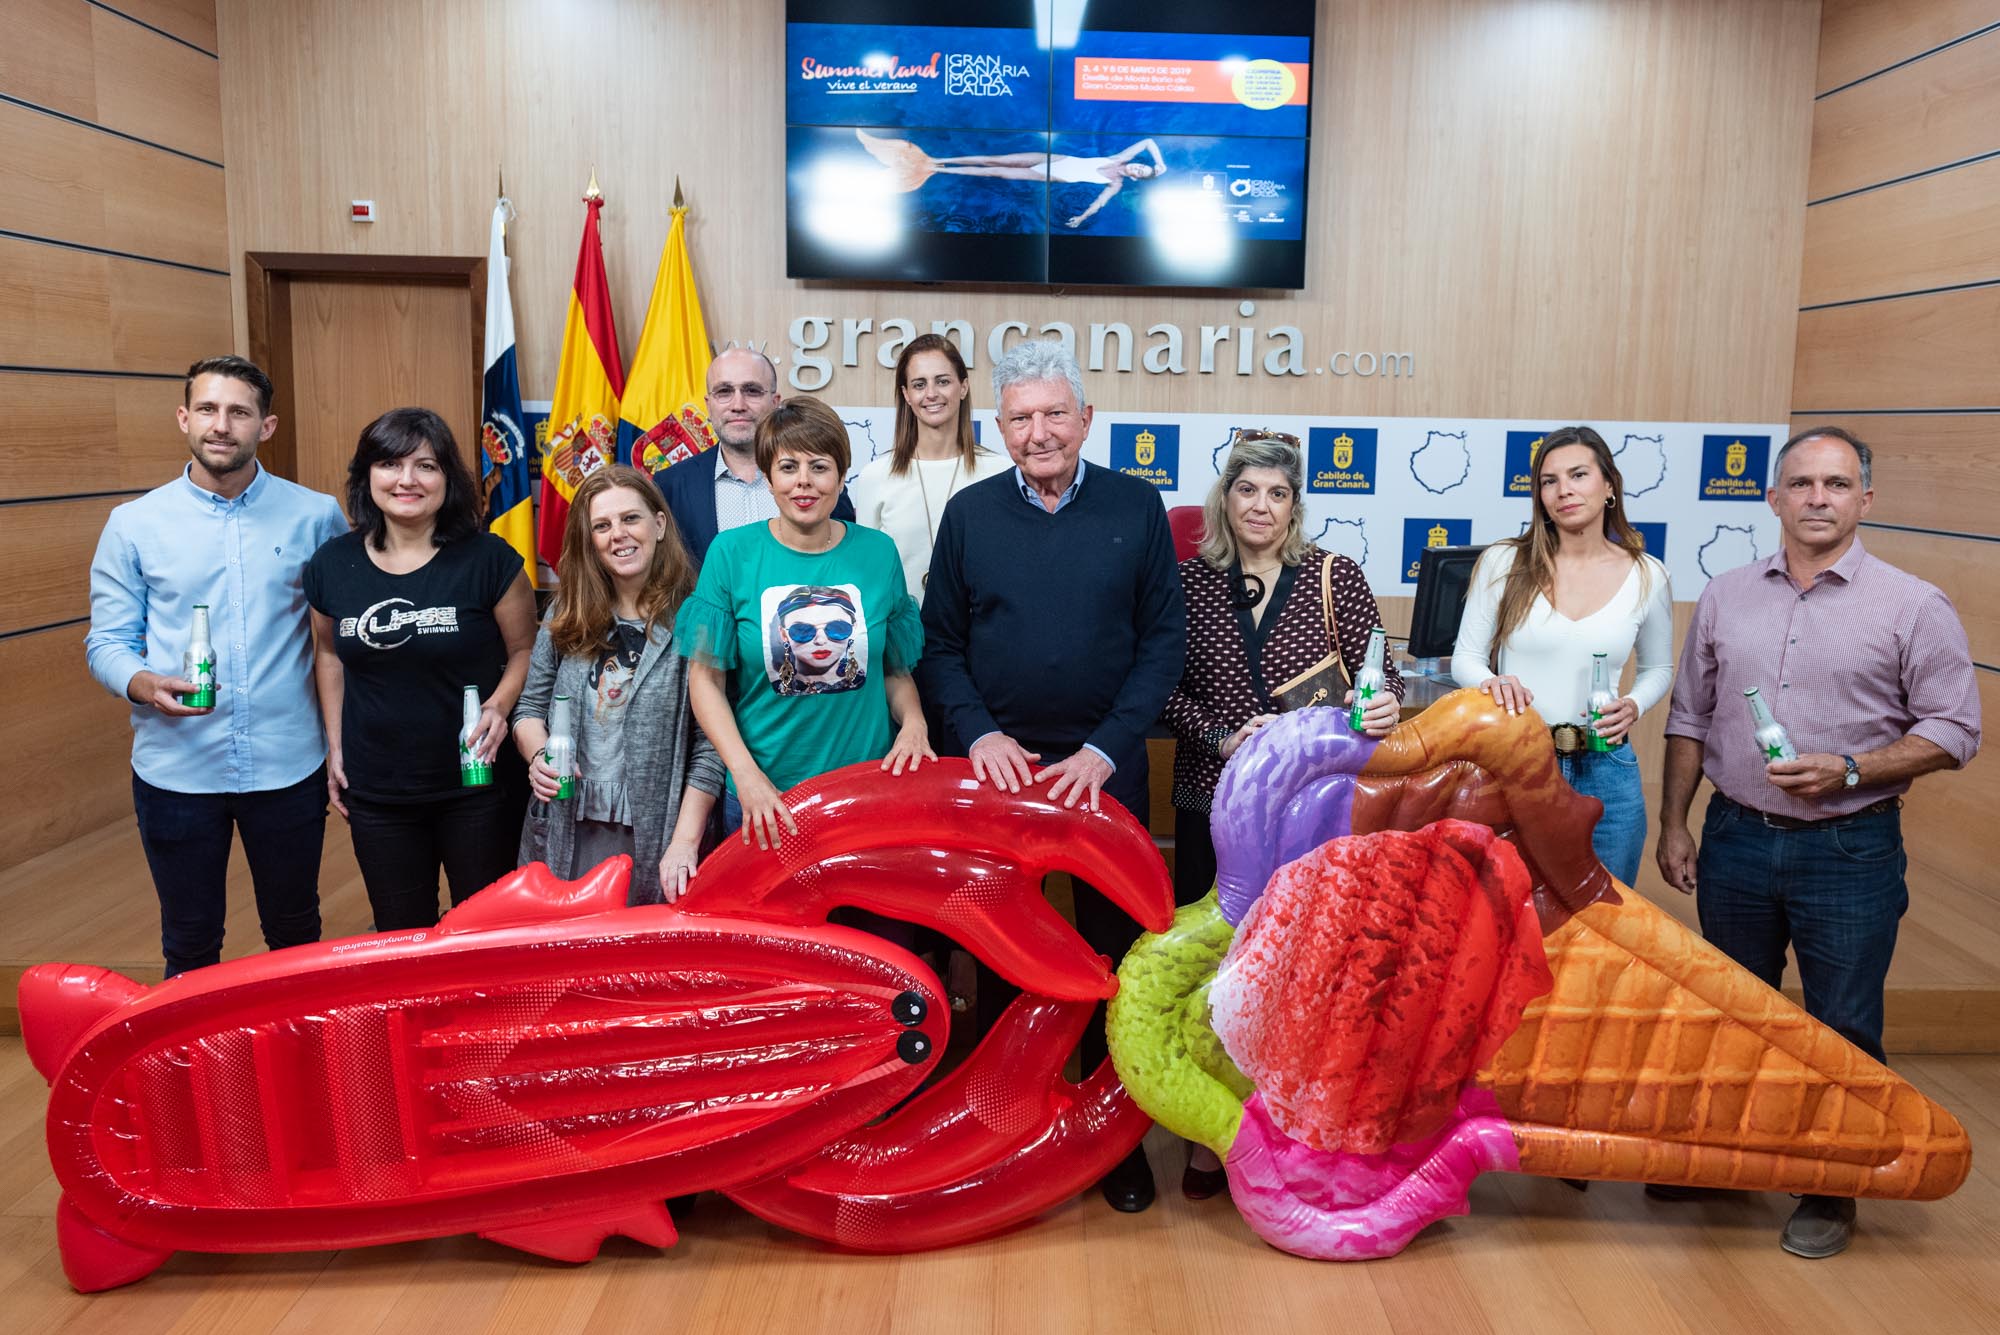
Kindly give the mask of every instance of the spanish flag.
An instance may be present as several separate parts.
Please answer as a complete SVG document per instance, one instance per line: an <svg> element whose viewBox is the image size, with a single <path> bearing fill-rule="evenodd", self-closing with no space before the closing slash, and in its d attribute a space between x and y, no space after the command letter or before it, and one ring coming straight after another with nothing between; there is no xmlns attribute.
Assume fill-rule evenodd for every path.
<svg viewBox="0 0 2000 1335"><path fill-rule="evenodd" d="M549 434L543 457L537 547L543 559L553 565L560 555L569 502L586 475L616 459L619 404L625 385L599 235L599 215L604 200L593 179L584 200L587 210L549 418Z"/></svg>
<svg viewBox="0 0 2000 1335"><path fill-rule="evenodd" d="M516 343L509 285L509 264L504 245L505 224L512 211L512 203L503 197L497 201L491 220L485 319L485 363L481 430L482 482L487 498L488 527L520 554L531 583L536 577L532 479L518 381Z"/></svg>
<svg viewBox="0 0 2000 1335"><path fill-rule="evenodd" d="M710 349L686 242L686 212L677 181L671 219L630 378L622 398L618 450L620 458L652 473L712 447L715 442L702 410Z"/></svg>

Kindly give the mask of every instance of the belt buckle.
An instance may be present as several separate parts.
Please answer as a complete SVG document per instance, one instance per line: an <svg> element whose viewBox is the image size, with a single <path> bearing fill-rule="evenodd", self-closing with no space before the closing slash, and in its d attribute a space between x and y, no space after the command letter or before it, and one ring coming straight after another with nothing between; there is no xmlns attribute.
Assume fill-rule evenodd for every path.
<svg viewBox="0 0 2000 1335"><path fill-rule="evenodd" d="M1553 748L1558 755L1571 755L1582 751L1585 747L1584 730L1580 724L1564 722L1552 726L1550 730Z"/></svg>

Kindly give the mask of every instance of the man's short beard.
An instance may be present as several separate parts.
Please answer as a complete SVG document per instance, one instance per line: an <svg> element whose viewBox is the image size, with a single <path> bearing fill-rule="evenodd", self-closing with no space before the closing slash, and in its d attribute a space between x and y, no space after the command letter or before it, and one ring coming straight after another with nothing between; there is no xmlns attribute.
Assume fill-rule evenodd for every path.
<svg viewBox="0 0 2000 1335"><path fill-rule="evenodd" d="M232 463L219 467L207 459L198 446L194 452L195 462L211 475L217 477L228 476L247 467L255 462L255 451L238 451Z"/></svg>

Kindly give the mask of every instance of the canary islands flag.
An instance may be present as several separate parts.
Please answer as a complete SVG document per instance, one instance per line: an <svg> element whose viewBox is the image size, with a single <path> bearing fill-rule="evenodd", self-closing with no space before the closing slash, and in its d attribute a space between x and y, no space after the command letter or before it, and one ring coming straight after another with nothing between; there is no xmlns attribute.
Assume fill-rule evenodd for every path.
<svg viewBox="0 0 2000 1335"><path fill-rule="evenodd" d="M616 458L619 405L625 384L599 236L599 214L604 200L594 190L585 200L587 210L549 417L549 434L542 460L542 483L536 545L543 559L553 564L558 560L570 501L586 475Z"/></svg>
<svg viewBox="0 0 2000 1335"><path fill-rule="evenodd" d="M491 221L485 316L484 378L481 435L483 488L486 495L488 526L520 554L531 583L536 575L530 453L524 434L507 256L504 245L505 222L513 206L504 198L497 201Z"/></svg>
<svg viewBox="0 0 2000 1335"><path fill-rule="evenodd" d="M712 447L715 441L702 412L705 370L711 354L686 243L686 207L677 198L633 365L622 399L618 450L620 458L651 473Z"/></svg>

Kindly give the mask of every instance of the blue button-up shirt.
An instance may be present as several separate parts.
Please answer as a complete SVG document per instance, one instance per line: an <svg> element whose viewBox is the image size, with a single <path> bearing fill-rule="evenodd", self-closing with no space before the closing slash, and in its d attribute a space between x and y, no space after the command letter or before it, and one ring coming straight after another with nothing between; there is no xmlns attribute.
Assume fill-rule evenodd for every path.
<svg viewBox="0 0 2000 1335"><path fill-rule="evenodd" d="M350 527L332 498L281 479L258 466L258 475L233 501L196 486L185 468L179 478L111 511L91 566L91 627L85 642L90 673L108 690L122 697L139 670L179 676L197 602L208 605L218 687L216 708L207 716L169 717L143 705L132 708L134 770L149 784L172 791L192 793L264 791L296 784L324 761L326 744L311 673L312 655L308 609L301 587L302 568L319 545Z"/></svg>
<svg viewBox="0 0 2000 1335"><path fill-rule="evenodd" d="M1022 469L1017 465L1014 470L1014 478L1023 499L1036 508L1047 513L1059 513L1074 500L1080 489L1086 466L1085 461L1079 456L1076 473L1070 485L1060 494L1053 509L1046 506L1040 496L1027 480Z"/></svg>
<svg viewBox="0 0 2000 1335"><path fill-rule="evenodd" d="M756 522L766 521L778 516L778 506L767 480L761 476L748 481L738 477L729 467L722 448L719 444L713 451L716 457L714 486L718 533Z"/></svg>

